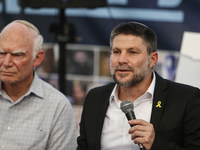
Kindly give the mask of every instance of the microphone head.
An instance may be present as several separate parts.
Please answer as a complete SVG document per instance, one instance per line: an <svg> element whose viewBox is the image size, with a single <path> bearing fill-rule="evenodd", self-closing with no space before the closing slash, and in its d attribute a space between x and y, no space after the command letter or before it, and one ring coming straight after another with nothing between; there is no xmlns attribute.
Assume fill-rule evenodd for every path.
<svg viewBox="0 0 200 150"><path fill-rule="evenodd" d="M122 101L120 105L121 110L125 113L127 113L129 111L133 110L134 107L132 102L129 100L124 100L126 101Z"/></svg>

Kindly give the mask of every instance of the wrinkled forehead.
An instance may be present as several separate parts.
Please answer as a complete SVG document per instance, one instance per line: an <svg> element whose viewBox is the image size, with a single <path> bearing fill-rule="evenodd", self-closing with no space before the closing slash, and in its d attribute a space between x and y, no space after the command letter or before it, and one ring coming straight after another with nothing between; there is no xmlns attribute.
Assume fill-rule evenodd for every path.
<svg viewBox="0 0 200 150"><path fill-rule="evenodd" d="M31 37L31 33L27 26L24 25L20 23L14 23L16 22L12 23L11 23L6 26L2 31L0 35L0 37L5 36L10 36L14 35L22 37L28 37L29 34Z"/></svg>
<svg viewBox="0 0 200 150"><path fill-rule="evenodd" d="M0 42L1 46L5 47L12 46L24 46L24 47L29 45L32 46L33 44L34 35L31 32L25 25L18 23L11 23L5 27L2 31L0 35Z"/></svg>

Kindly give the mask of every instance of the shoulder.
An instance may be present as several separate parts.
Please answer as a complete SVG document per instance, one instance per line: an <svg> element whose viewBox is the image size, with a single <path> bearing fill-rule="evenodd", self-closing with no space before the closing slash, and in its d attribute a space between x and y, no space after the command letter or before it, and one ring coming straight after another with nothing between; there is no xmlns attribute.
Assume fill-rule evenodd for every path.
<svg viewBox="0 0 200 150"><path fill-rule="evenodd" d="M93 88L88 92L101 92L112 91L115 85L115 83L109 83L111 84L104 85L97 87Z"/></svg>
<svg viewBox="0 0 200 150"><path fill-rule="evenodd" d="M200 89L196 87L191 86L189 85L176 82L165 79L164 79L158 75L157 74L156 81L156 86L155 88L156 92L166 92L171 95L176 96L178 96L184 98L184 99L190 97L192 95L197 95L195 96L200 97Z"/></svg>
<svg viewBox="0 0 200 150"><path fill-rule="evenodd" d="M172 89L172 90L177 89L174 91L181 90L190 90L195 91L193 90L197 91L195 90L199 91L199 89L195 87L185 84L176 82L166 79L163 78L156 73L156 86L160 88L164 88L165 90L165 88Z"/></svg>
<svg viewBox="0 0 200 150"><path fill-rule="evenodd" d="M67 97L62 93L58 90L48 83L40 79L40 81L42 84L42 91L44 100L51 104L56 106L57 105L65 106L66 105L71 105Z"/></svg>
<svg viewBox="0 0 200 150"><path fill-rule="evenodd" d="M182 102L184 99L188 100L192 100L190 99L197 100L197 98L199 102L200 98L200 89L192 86L180 83L169 81L168 80L168 85L170 88L169 93L176 95L182 99Z"/></svg>
<svg viewBox="0 0 200 150"><path fill-rule="evenodd" d="M111 83L109 84L93 88L89 91L86 97L86 99L90 97L97 97L101 98L103 95L103 98L106 94L106 96L110 95L115 85L115 83Z"/></svg>
<svg viewBox="0 0 200 150"><path fill-rule="evenodd" d="M166 80L167 82L168 88L169 86L172 90L175 89L179 91L183 92L186 91L184 92L191 91L195 91L200 92L200 90L196 87L189 85L185 84L172 81L168 80Z"/></svg>
<svg viewBox="0 0 200 150"><path fill-rule="evenodd" d="M107 102L113 89L115 85L115 83L110 83L112 84L108 84L103 86L96 87L90 90L87 95L85 99L85 100L84 106L88 105L86 104L98 106L102 103L103 103Z"/></svg>

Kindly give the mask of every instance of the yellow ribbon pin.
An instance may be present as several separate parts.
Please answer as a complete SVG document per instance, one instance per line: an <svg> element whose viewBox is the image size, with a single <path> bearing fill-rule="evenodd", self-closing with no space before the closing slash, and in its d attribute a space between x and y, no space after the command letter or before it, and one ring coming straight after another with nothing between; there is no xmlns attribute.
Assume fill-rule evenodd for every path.
<svg viewBox="0 0 200 150"><path fill-rule="evenodd" d="M158 101L157 105L155 106L161 108L161 101Z"/></svg>

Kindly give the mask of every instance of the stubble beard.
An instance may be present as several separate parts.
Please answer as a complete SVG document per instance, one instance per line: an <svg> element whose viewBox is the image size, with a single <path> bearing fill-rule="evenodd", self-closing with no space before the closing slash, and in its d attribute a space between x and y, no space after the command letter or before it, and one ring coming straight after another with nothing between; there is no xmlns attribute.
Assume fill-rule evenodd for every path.
<svg viewBox="0 0 200 150"><path fill-rule="evenodd" d="M118 84L120 86L127 87L131 87L136 85L142 81L148 76L150 69L150 57L147 57L149 58L145 61L146 62L142 64L141 67L136 70L133 67L129 66L119 65L114 68L112 68L112 64L110 61L110 66L111 74L113 78L117 85ZM122 68L130 70L133 74L130 78L124 81L122 81L119 79L127 76L127 74L124 74L116 73L116 70L120 68Z"/></svg>

